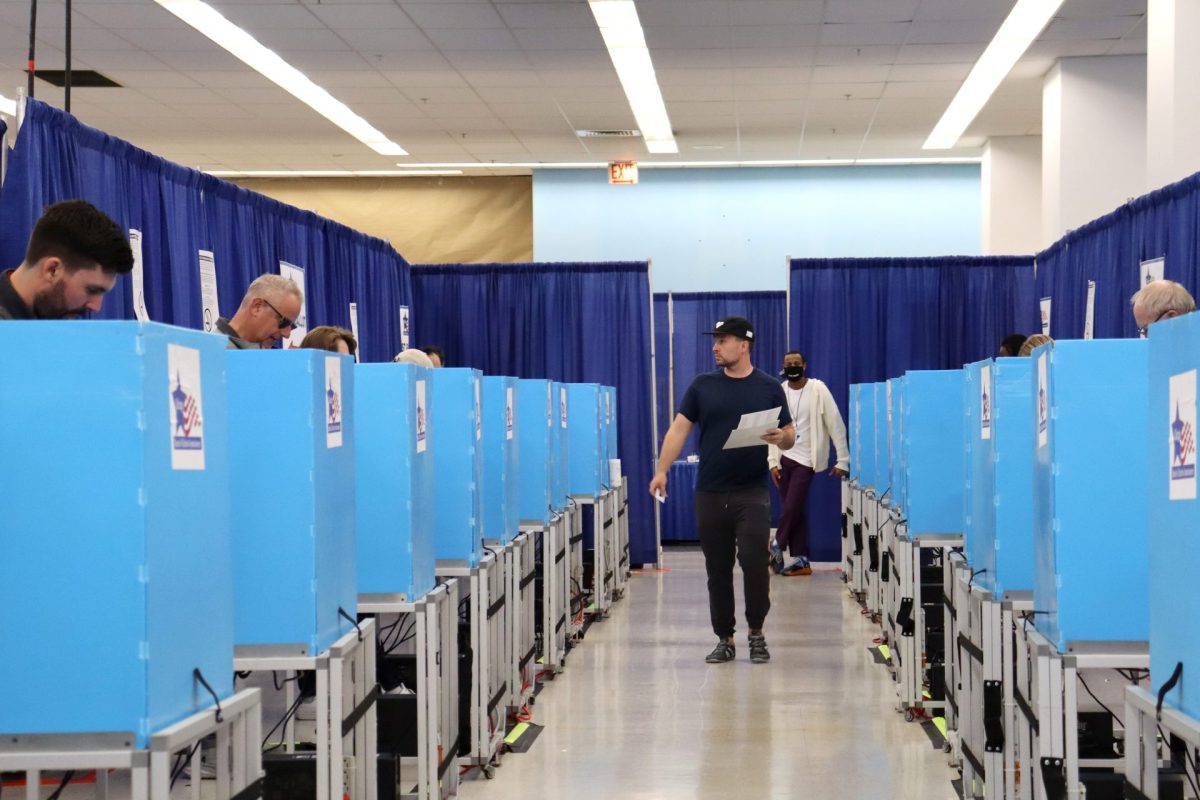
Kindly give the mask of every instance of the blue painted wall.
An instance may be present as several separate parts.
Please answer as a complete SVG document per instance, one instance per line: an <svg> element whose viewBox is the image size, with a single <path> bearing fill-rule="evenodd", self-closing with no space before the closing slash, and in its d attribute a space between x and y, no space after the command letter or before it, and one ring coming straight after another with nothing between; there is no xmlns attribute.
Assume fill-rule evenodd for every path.
<svg viewBox="0 0 1200 800"><path fill-rule="evenodd" d="M538 170L533 173L534 257L536 261L596 261L653 259L653 291L785 290L787 285L786 257L979 255L981 251L981 190L979 165L954 165L802 168L674 169L643 170L637 186L610 186L603 170Z"/></svg>

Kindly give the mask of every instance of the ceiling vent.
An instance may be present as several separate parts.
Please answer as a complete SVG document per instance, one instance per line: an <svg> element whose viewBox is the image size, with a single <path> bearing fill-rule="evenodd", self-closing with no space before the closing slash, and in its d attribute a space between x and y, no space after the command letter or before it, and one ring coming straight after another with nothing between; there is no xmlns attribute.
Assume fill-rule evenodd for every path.
<svg viewBox="0 0 1200 800"><path fill-rule="evenodd" d="M576 135L581 138L637 138L641 136L640 130L599 130L583 129L581 130L576 130Z"/></svg>
<svg viewBox="0 0 1200 800"><path fill-rule="evenodd" d="M72 88L121 88L120 84L93 70L71 70L71 82ZM38 69L35 73L36 77L60 88L65 87L65 70L46 70Z"/></svg>

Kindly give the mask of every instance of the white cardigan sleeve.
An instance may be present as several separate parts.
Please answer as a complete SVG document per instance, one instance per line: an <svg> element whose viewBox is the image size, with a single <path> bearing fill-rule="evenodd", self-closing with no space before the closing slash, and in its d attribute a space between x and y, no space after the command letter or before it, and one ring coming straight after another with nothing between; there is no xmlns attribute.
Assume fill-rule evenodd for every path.
<svg viewBox="0 0 1200 800"><path fill-rule="evenodd" d="M850 456L845 425L832 394L826 389L821 394L821 412L837 454L836 468L848 472L850 467Z"/></svg>

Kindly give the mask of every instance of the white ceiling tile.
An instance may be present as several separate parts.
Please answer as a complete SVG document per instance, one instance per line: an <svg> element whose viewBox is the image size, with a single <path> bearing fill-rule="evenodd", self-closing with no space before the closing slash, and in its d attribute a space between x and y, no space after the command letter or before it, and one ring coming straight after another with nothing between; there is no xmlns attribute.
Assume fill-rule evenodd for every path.
<svg viewBox="0 0 1200 800"><path fill-rule="evenodd" d="M823 21L823 11L820 3L806 2L796 2L796 0L737 0L733 3L732 24L737 25L765 26L784 25L817 25Z"/></svg>
<svg viewBox="0 0 1200 800"><path fill-rule="evenodd" d="M806 67L815 62L817 47L808 47L774 48L739 48L732 51L732 66L752 68L759 67Z"/></svg>
<svg viewBox="0 0 1200 800"><path fill-rule="evenodd" d="M477 88L528 88L541 86L542 82L537 72L531 68L523 70L473 70L461 72L461 77L468 84Z"/></svg>
<svg viewBox="0 0 1200 800"><path fill-rule="evenodd" d="M745 68L732 71L732 82L736 85L791 85L809 82L812 72L807 68Z"/></svg>
<svg viewBox="0 0 1200 800"><path fill-rule="evenodd" d="M444 54L425 50L403 51L389 51L381 52L365 51L361 53L363 60L375 69L386 73L409 72L448 71L453 67Z"/></svg>
<svg viewBox="0 0 1200 800"><path fill-rule="evenodd" d="M403 96L413 103L418 104L445 104L449 103L462 104L478 103L481 97L476 91L470 88L424 86L422 87L406 87L402 90Z"/></svg>
<svg viewBox="0 0 1200 800"><path fill-rule="evenodd" d="M329 4L323 3L308 6L311 12L333 29L344 31L349 30L377 30L410 29L415 27L415 23L400 7L390 2L384 3L356 3Z"/></svg>
<svg viewBox="0 0 1200 800"><path fill-rule="evenodd" d="M773 100L801 100L808 96L810 89L808 84L799 82L792 84L742 85L733 87L732 91L738 101Z"/></svg>
<svg viewBox="0 0 1200 800"><path fill-rule="evenodd" d="M434 69L430 70L381 70L380 75L391 84L401 88L414 87L440 87L445 88L464 87L468 86L460 73L446 69Z"/></svg>
<svg viewBox="0 0 1200 800"><path fill-rule="evenodd" d="M680 20L685 20L689 26L726 26L732 24L733 16L733 3L729 0L644 0L637 4L639 18L644 28L658 26L671 26L679 24Z"/></svg>
<svg viewBox="0 0 1200 800"><path fill-rule="evenodd" d="M614 69L610 65L608 69L593 70L556 70L539 73L541 81L545 86L558 88L565 87L569 88L578 87L605 87L620 88L620 83Z"/></svg>
<svg viewBox="0 0 1200 800"><path fill-rule="evenodd" d="M477 87L476 92L485 102L492 106L505 105L510 103L537 102L546 98L551 90L540 87Z"/></svg>
<svg viewBox="0 0 1200 800"><path fill-rule="evenodd" d="M698 50L676 49L664 49L654 48L651 52L652 62L657 72L666 69L699 69L729 67L732 63L732 51L728 49L708 49Z"/></svg>
<svg viewBox="0 0 1200 800"><path fill-rule="evenodd" d="M931 81L935 82L949 80L960 81L965 80L974 63L964 62L952 64L900 64L892 65L889 80L900 82L910 81L917 82Z"/></svg>
<svg viewBox="0 0 1200 800"><path fill-rule="evenodd" d="M493 69L500 70L529 69L532 65L529 56L522 52L514 50L512 51L449 51L442 54L453 67L461 71L476 70L488 70Z"/></svg>
<svg viewBox="0 0 1200 800"><path fill-rule="evenodd" d="M257 37L261 43L274 51L286 60L290 60L295 53L306 53L318 51L335 52L346 52L348 49L345 41L332 31L325 28L319 29L275 29L263 32Z"/></svg>
<svg viewBox="0 0 1200 800"><path fill-rule="evenodd" d="M1067 0L1060 9L1057 16L1063 18L1098 17L1145 14L1147 10L1147 0Z"/></svg>
<svg viewBox="0 0 1200 800"><path fill-rule="evenodd" d="M494 118L494 113L488 106L478 103L420 103L418 100L417 104L423 112L432 119L461 119Z"/></svg>
<svg viewBox="0 0 1200 800"><path fill-rule="evenodd" d="M703 86L733 83L733 71L729 69L656 69L656 73L660 86Z"/></svg>
<svg viewBox="0 0 1200 800"><path fill-rule="evenodd" d="M739 26L732 27L733 34L732 47L744 49L810 47L819 44L823 26L811 25Z"/></svg>
<svg viewBox="0 0 1200 800"><path fill-rule="evenodd" d="M199 85L194 77L175 70L130 70L116 69L105 74L113 80L123 85L133 85L163 89L179 87L194 87Z"/></svg>
<svg viewBox="0 0 1200 800"><path fill-rule="evenodd" d="M423 32L416 29L395 29L380 28L376 29L350 29L339 31L338 38L352 49L362 52L377 53L402 51L406 53L419 53L423 55L435 49L431 41Z"/></svg>
<svg viewBox="0 0 1200 800"><path fill-rule="evenodd" d="M256 37L266 31L282 29L326 29L325 22L303 5L277 2L260 4L240 2L230 2L226 0L210 0L210 4L228 19L241 27ZM160 8L159 13L170 13ZM147 12L152 11L148 5Z"/></svg>
<svg viewBox="0 0 1200 800"><path fill-rule="evenodd" d="M726 83L709 85L674 85L662 88L663 97L673 114L680 103L732 102L735 97L733 85Z"/></svg>
<svg viewBox="0 0 1200 800"><path fill-rule="evenodd" d="M888 80L893 68L888 65L844 65L840 66L818 66L813 68L811 80L815 83L842 83L883 82Z"/></svg>
<svg viewBox="0 0 1200 800"><path fill-rule="evenodd" d="M344 50L340 51L311 51L305 52L299 51L287 54L287 59L292 65L306 74L317 71L363 70L380 63L380 60L372 58L369 61L361 55L352 51Z"/></svg>
<svg viewBox="0 0 1200 800"><path fill-rule="evenodd" d="M899 45L905 43L912 24L907 22L884 22L882 23L828 23L822 26L820 32L820 44L836 46L841 45L852 46L877 45Z"/></svg>
<svg viewBox="0 0 1200 800"><path fill-rule="evenodd" d="M1000 21L991 19L979 20L937 20L919 20L913 23L907 42L909 44L936 44L989 43L998 31Z"/></svg>
<svg viewBox="0 0 1200 800"><path fill-rule="evenodd" d="M531 51L524 55L537 69L554 71L563 69L578 70L595 70L612 69L611 59L606 50L569 51L555 50Z"/></svg>
<svg viewBox="0 0 1200 800"><path fill-rule="evenodd" d="M1113 43L1105 55L1143 55L1147 53L1147 43L1144 38L1140 39L1127 37Z"/></svg>
<svg viewBox="0 0 1200 800"><path fill-rule="evenodd" d="M425 3L401 2L400 7L407 12L417 25L425 29L460 29L505 28L505 23L490 3L465 3L429 2Z"/></svg>
<svg viewBox="0 0 1200 800"><path fill-rule="evenodd" d="M826 9L825 18L827 22L861 22L865 23L888 22L902 22L911 21L914 17L921 0L826 0Z"/></svg>
<svg viewBox="0 0 1200 800"><path fill-rule="evenodd" d="M901 48L896 63L901 64L925 64L974 62L981 56L987 44L922 44L920 45L907 45Z"/></svg>
<svg viewBox="0 0 1200 800"><path fill-rule="evenodd" d="M1064 19L1055 19L1039 37L1042 41L1052 42L1057 41L1093 40L1104 39L1119 39L1141 24L1142 15L1119 17Z"/></svg>
<svg viewBox="0 0 1200 800"><path fill-rule="evenodd" d="M848 95L852 100L875 99L881 97L884 87L884 83L830 83L826 84L812 84L809 97L816 98L828 98L845 99Z"/></svg>
<svg viewBox="0 0 1200 800"><path fill-rule="evenodd" d="M445 29L424 28L426 33L435 46L444 51L511 51L519 49L519 45L511 32L505 29L484 28L470 29L465 28Z"/></svg>
<svg viewBox="0 0 1200 800"><path fill-rule="evenodd" d="M809 98L806 106L811 116L814 112L818 114L869 114L875 111L880 103L878 98L859 99L839 97L814 97Z"/></svg>
<svg viewBox="0 0 1200 800"><path fill-rule="evenodd" d="M885 94L878 102L877 111L882 112L930 112L939 115L944 112L950 101L951 97L908 96L889 96L885 88Z"/></svg>
<svg viewBox="0 0 1200 800"><path fill-rule="evenodd" d="M652 54L659 49L686 49L690 50L732 47L733 35L731 27L671 26L673 27L645 27L645 41Z"/></svg>
<svg viewBox="0 0 1200 800"><path fill-rule="evenodd" d="M523 28L535 28L539 29L588 28L596 29L595 18L586 3L507 3L498 7L500 14L509 27L515 30Z"/></svg>
<svg viewBox="0 0 1200 800"><path fill-rule="evenodd" d="M838 46L822 46L817 49L816 65L848 65L871 64L893 64L901 47L892 45L890 46L866 46L860 47Z"/></svg>
<svg viewBox="0 0 1200 800"><path fill-rule="evenodd" d="M1026 52L1025 58L1055 58L1105 55L1111 49L1114 42L1110 40L1077 40L1047 41L1038 40L1034 42Z"/></svg>
<svg viewBox="0 0 1200 800"><path fill-rule="evenodd" d="M967 20L992 21L996 30L1014 6L1012 0L922 0L915 16L917 20L946 21Z"/></svg>
<svg viewBox="0 0 1200 800"><path fill-rule="evenodd" d="M590 28L555 29L543 28L517 29L513 33L521 47L528 50L602 49L606 47L598 28L594 26Z"/></svg>
<svg viewBox="0 0 1200 800"><path fill-rule="evenodd" d="M947 101L953 97L961 86L961 81L929 81L927 82L888 82L884 88L882 97L895 98L932 97Z"/></svg>

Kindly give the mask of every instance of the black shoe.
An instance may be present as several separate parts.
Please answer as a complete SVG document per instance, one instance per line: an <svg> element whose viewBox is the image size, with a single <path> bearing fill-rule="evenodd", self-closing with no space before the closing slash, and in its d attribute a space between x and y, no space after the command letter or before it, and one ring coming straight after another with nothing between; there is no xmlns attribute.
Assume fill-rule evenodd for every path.
<svg viewBox="0 0 1200 800"><path fill-rule="evenodd" d="M706 656L705 661L710 664L725 663L734 660L736 654L735 645L724 641L720 641L711 653Z"/></svg>
<svg viewBox="0 0 1200 800"><path fill-rule="evenodd" d="M749 636L750 659L752 663L766 663L770 661L770 656L764 636L762 634Z"/></svg>

